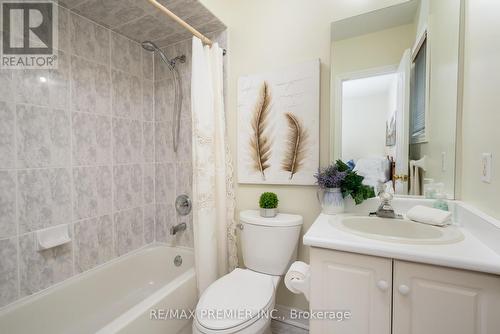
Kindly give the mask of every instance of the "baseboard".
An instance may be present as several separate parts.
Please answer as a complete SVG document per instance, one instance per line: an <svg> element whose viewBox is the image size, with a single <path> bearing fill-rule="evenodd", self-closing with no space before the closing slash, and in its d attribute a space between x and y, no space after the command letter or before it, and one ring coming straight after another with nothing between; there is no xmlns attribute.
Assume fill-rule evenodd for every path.
<svg viewBox="0 0 500 334"><path fill-rule="evenodd" d="M290 319L289 314L290 316L290 312L293 308L288 307L283 305L275 305L275 309L277 310L277 318L279 319L275 319L275 321L279 321L284 323L290 325L307 330L309 330L309 321L306 319Z"/></svg>

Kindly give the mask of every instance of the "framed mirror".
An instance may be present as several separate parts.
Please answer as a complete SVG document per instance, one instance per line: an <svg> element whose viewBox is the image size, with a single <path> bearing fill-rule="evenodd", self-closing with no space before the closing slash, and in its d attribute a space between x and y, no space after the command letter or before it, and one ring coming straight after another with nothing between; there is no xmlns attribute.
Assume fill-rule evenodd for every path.
<svg viewBox="0 0 500 334"><path fill-rule="evenodd" d="M459 83L461 8L461 0L409 0L397 5L332 23L331 92L332 109L331 124L332 160L341 159L365 178L364 183L400 196L424 196L431 198L441 195L455 199L456 132Z"/></svg>

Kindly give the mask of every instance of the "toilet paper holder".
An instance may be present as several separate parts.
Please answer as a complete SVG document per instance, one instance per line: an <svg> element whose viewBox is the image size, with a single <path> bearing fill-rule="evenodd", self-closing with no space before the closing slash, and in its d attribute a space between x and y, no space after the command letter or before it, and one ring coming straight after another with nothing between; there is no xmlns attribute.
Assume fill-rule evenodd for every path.
<svg viewBox="0 0 500 334"><path fill-rule="evenodd" d="M310 290L310 269L309 265L305 263L300 261L295 261L290 267L288 271L285 276L284 282L286 287L294 294L303 294L309 302Z"/></svg>

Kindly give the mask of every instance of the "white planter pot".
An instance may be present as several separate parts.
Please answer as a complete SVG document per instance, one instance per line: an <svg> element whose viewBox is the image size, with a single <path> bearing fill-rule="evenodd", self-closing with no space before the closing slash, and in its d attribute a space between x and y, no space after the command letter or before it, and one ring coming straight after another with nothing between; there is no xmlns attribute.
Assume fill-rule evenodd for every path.
<svg viewBox="0 0 500 334"><path fill-rule="evenodd" d="M317 193L318 199L321 205L323 213L331 215L343 213L344 211L344 201L341 190L340 188L327 188L323 189L319 189Z"/></svg>
<svg viewBox="0 0 500 334"><path fill-rule="evenodd" d="M271 218L275 217L278 213L278 209L276 208L268 209L264 208L260 208L260 215L265 218Z"/></svg>

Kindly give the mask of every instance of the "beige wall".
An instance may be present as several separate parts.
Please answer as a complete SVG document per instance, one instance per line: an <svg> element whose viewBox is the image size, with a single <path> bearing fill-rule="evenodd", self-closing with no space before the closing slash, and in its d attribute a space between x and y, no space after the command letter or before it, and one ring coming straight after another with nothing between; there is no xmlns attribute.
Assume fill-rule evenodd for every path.
<svg viewBox="0 0 500 334"><path fill-rule="evenodd" d="M236 161L237 143L236 139L237 81L239 76L276 70L304 61L320 58L321 62L320 147L320 159L322 166L329 162L330 64L330 25L333 21L402 2L402 0L366 0L362 1L342 0L252 0L201 0L203 4L228 26L228 127L233 157ZM305 220L303 231L308 229L320 211L316 198L316 187L292 186L279 186L237 185L236 193L237 199L237 209L257 208L257 199L261 192L268 190L276 192L280 198L280 211L302 214ZM276 303L301 308L308 308L307 301L301 296L293 295L280 286ZM299 259L309 261L308 247L300 246L299 251Z"/></svg>
<svg viewBox="0 0 500 334"><path fill-rule="evenodd" d="M500 220L500 128L500 62L500 21L498 17L500 10L500 2L491 0L466 0L465 60L464 73L464 96L462 138L462 176L461 180L462 192L462 199ZM491 185L481 182L480 158L483 152L493 153L493 179Z"/></svg>

